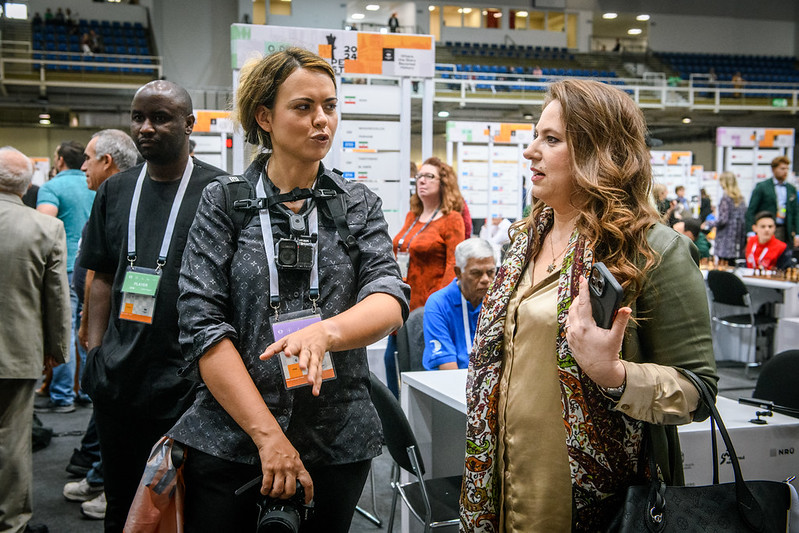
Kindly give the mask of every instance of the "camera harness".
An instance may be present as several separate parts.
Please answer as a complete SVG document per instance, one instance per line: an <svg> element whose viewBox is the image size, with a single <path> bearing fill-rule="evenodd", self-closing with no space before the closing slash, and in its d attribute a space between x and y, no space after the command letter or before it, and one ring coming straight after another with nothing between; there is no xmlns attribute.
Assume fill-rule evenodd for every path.
<svg viewBox="0 0 799 533"><path fill-rule="evenodd" d="M314 198L314 189L295 189L289 193L276 196L266 192L264 185L267 173L263 171L256 185L256 193L258 197L266 200L266 207L258 209L260 219L265 251L270 272L270 306L278 315L280 306L280 296L278 278L278 271L276 263L275 245L272 232L270 210L271 206L287 201L293 201L311 198L312 202L308 216L308 230L312 242L316 241L313 246L314 256L310 272L310 284L309 291L314 313L317 312L317 301L319 297L318 252L318 210ZM290 222L292 234L294 234L294 224ZM329 191L320 192L320 196L327 195ZM300 216L292 212L290 217Z"/></svg>
<svg viewBox="0 0 799 533"><path fill-rule="evenodd" d="M343 196L331 189L302 189L296 188L290 192L277 195L267 194L264 184L266 173L262 171L255 188L246 177L234 175L218 176L215 180L222 185L226 212L233 223L235 229L234 242L236 242L240 231L251 219L254 211L259 211L265 248L270 270L270 305L278 315L280 300L274 246L269 247L266 243L274 243L271 228L271 218L268 211L271 206L285 202L311 198L317 201L324 201L333 220L356 272L360 269L360 250L356 239L350 231L346 219L346 207ZM310 291L315 310L319 294L317 261L314 260L311 276ZM311 235L318 234L318 211L314 205L309 222ZM316 256L318 248L314 245L314 251ZM331 170L340 175L341 171Z"/></svg>

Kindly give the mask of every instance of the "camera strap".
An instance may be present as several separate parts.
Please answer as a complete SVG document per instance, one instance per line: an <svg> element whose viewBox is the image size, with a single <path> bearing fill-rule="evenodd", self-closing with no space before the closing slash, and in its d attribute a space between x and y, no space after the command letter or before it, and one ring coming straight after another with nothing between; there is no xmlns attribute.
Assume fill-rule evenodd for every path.
<svg viewBox="0 0 799 533"><path fill-rule="evenodd" d="M280 299L279 281L275 253L275 244L272 231L270 208L259 209L259 214L265 251L270 275L270 306L275 311L276 317L279 313ZM313 313L317 310L316 302L319 297L318 250L318 240L313 245L314 257L310 273L310 298L313 304ZM309 235L318 234L318 210L314 202L308 215ZM256 195L268 198L272 195L267 194L264 184L267 175L263 172L256 185Z"/></svg>

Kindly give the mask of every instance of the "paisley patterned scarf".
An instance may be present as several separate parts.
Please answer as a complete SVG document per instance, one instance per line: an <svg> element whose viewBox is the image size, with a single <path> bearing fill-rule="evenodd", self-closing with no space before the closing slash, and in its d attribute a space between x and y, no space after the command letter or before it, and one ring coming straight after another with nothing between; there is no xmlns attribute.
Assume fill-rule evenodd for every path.
<svg viewBox="0 0 799 533"><path fill-rule="evenodd" d="M593 251L589 242L575 231L568 244L558 281L557 312L558 333L553 363L558 365L564 424L564 440L567 447L572 481L573 520L576 529L598 530L616 510L615 494L636 479L644 424L612 409L614 403L605 397L591 379L584 375L572 356L563 328L572 299L577 295L580 275L587 274L593 262ZM461 532L498 532L501 501L500 485L502 473L497 471L499 385L502 372L505 318L508 304L525 268L528 249L533 241L527 229L515 238L483 304L470 361L467 382L467 415L466 460L461 496ZM551 209L545 209L536 221L535 229L541 242L552 226L553 216Z"/></svg>

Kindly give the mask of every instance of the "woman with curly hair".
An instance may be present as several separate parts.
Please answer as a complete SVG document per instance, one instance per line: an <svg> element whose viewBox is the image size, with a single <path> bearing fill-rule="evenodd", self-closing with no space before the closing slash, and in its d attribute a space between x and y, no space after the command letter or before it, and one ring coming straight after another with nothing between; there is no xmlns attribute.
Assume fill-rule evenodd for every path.
<svg viewBox="0 0 799 533"><path fill-rule="evenodd" d="M393 240L394 252L406 283L411 286L410 311L423 306L430 294L448 285L455 277L455 248L464 238L463 199L458 189L456 175L451 167L435 156L425 160L416 176L416 191L410 199L410 210L406 216L404 224ZM395 362L396 336L392 335L389 339L384 357L388 387L397 395L399 386Z"/></svg>
<svg viewBox="0 0 799 533"><path fill-rule="evenodd" d="M649 448L668 483L682 482L679 445L675 426L707 416L698 409L699 393L679 369L693 370L715 390L716 379L705 290L696 250L687 238L664 226L650 200L652 185L650 158L645 142L646 127L642 113L625 93L607 85L587 80L566 80L551 84L531 143L523 154L531 161L533 206L530 216L514 224L512 244L483 305L470 363L467 387L467 456L461 498L462 531L603 531L619 509L626 487L643 481ZM610 330L602 329L593 321L586 277L593 263L603 261L624 289L624 299Z"/></svg>

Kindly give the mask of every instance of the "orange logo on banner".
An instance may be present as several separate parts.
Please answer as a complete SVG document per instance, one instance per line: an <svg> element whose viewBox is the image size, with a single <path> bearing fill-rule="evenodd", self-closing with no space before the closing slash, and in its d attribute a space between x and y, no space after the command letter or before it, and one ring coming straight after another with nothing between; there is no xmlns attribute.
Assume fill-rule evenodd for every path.
<svg viewBox="0 0 799 533"><path fill-rule="evenodd" d="M196 120L193 132L211 132L211 120L217 118L222 118L227 119L230 117L230 113L226 111L210 111L198 110L195 112Z"/></svg>
<svg viewBox="0 0 799 533"><path fill-rule="evenodd" d="M511 142L511 136L512 132L517 131L528 131L532 129L532 124L523 124L501 123L499 133L494 137L494 142Z"/></svg>
<svg viewBox="0 0 799 533"><path fill-rule="evenodd" d="M774 142L777 137L782 135L793 136L793 129L768 129L764 131L765 135L764 137L759 143L759 147L763 148L774 147Z"/></svg>
<svg viewBox="0 0 799 533"><path fill-rule="evenodd" d="M375 34L371 33L358 33L358 59L344 61L344 69L346 73L377 74L382 74L383 48L415 49L426 50L432 49L432 38L428 36ZM320 57L330 58L330 51L326 57L320 50L326 45L319 45L320 51Z"/></svg>
<svg viewBox="0 0 799 533"><path fill-rule="evenodd" d="M684 151L680 152L670 152L670 156L667 165L677 165L679 162L679 158L685 156L690 156L692 152Z"/></svg>
<svg viewBox="0 0 799 533"><path fill-rule="evenodd" d="M319 44L318 47L318 55L325 59L332 59L332 45L326 44Z"/></svg>

